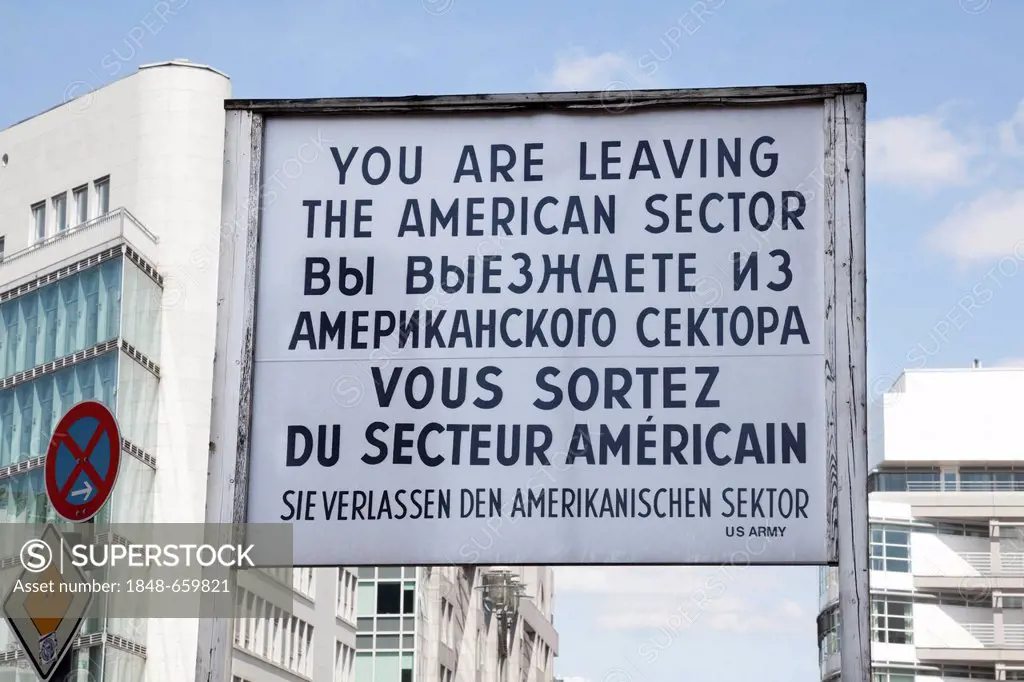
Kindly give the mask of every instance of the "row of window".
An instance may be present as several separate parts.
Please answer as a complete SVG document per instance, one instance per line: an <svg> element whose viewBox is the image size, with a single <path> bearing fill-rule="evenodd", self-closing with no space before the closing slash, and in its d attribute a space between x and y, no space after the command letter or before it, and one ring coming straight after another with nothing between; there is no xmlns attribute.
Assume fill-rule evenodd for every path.
<svg viewBox="0 0 1024 682"><path fill-rule="evenodd" d="M353 682L354 678L355 650L351 647L335 639L335 654L333 682Z"/></svg>
<svg viewBox="0 0 1024 682"><path fill-rule="evenodd" d="M364 566L356 569L359 580L372 580L374 579L387 580L412 579L417 578L417 567L407 566L368 567ZM425 567L425 570L430 571L431 567Z"/></svg>
<svg viewBox="0 0 1024 682"><path fill-rule="evenodd" d="M414 654L410 652L370 652L360 651L356 653L355 678L358 682L412 682L413 674ZM451 682L450 676L446 682Z"/></svg>
<svg viewBox="0 0 1024 682"><path fill-rule="evenodd" d="M978 469L962 468L957 471L923 470L889 470L874 472L869 477L869 492L926 492L933 491L988 492L993 491L1024 492L1024 470L1012 467Z"/></svg>
<svg viewBox="0 0 1024 682"><path fill-rule="evenodd" d="M995 666L947 664L941 664L936 667L921 670L920 675L929 677L949 680L958 679L973 679L989 681L996 679L996 673ZM875 668L872 672L872 682L915 682L915 675L920 673L912 668ZM1007 676L1006 680L1021 679Z"/></svg>
<svg viewBox="0 0 1024 682"><path fill-rule="evenodd" d="M369 581L361 580L358 582L356 603L358 616L389 615L401 615L410 616L415 615L415 580L397 581Z"/></svg>
<svg viewBox="0 0 1024 682"><path fill-rule="evenodd" d="M130 260L120 255L91 268L70 274L53 283L0 303L0 377L6 378L89 348L119 336L155 362L159 356L161 287Z"/></svg>
<svg viewBox="0 0 1024 682"><path fill-rule="evenodd" d="M355 575L351 572L343 568L338 568L338 592L337 596L338 600L336 612L339 617L355 624L356 618L357 580Z"/></svg>
<svg viewBox="0 0 1024 682"><path fill-rule="evenodd" d="M302 676L312 679L313 665L313 643L314 629L312 625L276 606L259 596L240 587L236 602L236 617L234 631L234 645L257 657Z"/></svg>
<svg viewBox="0 0 1024 682"><path fill-rule="evenodd" d="M110 177L106 176L89 183L84 184L71 190L71 211L69 215L68 191L62 192L52 197L49 201L41 201L31 206L31 226L30 243L41 241L51 235L59 233L87 222L91 219L109 213L110 197ZM90 193L94 201L94 209L90 210Z"/></svg>
<svg viewBox="0 0 1024 682"><path fill-rule="evenodd" d="M316 568L286 568L280 567L257 569L285 585L290 585L293 590L312 600L316 599ZM348 569L340 567L336 569L337 590L338 588L336 611L337 616L354 623L356 619L356 576Z"/></svg>
<svg viewBox="0 0 1024 682"><path fill-rule="evenodd" d="M45 452L57 421L75 403L89 399L98 400L115 408L121 435L149 453L154 451L156 435L159 381L156 376L123 353L114 350L0 391L0 468L42 456Z"/></svg>
<svg viewBox="0 0 1024 682"><path fill-rule="evenodd" d="M0 365L4 378L90 347L96 344L116 337L119 331L122 272L123 259L117 258L68 276L63 279L0 304Z"/></svg>
<svg viewBox="0 0 1024 682"><path fill-rule="evenodd" d="M885 597L875 597L871 599L870 614L871 642L894 644L913 644L913 604L910 600ZM819 651L822 663L828 658L839 653L839 641L841 630L838 609L831 609L822 615L822 630L819 640Z"/></svg>
<svg viewBox="0 0 1024 682"><path fill-rule="evenodd" d="M443 644L451 648L456 648L454 609L454 605L445 598L441 598L440 603L440 637Z"/></svg>
<svg viewBox="0 0 1024 682"><path fill-rule="evenodd" d="M308 567L302 567L300 568L294 568L292 572L292 586L293 590L311 600L315 600L315 569Z"/></svg>
<svg viewBox="0 0 1024 682"><path fill-rule="evenodd" d="M990 533L988 524L979 525L950 523L936 523L936 524L908 526L880 524L870 524L870 570L906 573L911 572L910 538L912 532L945 535L988 537Z"/></svg>
<svg viewBox="0 0 1024 682"><path fill-rule="evenodd" d="M905 598L883 597L874 597L871 602L871 638L873 642L896 644L913 644L913 602ZM986 596L976 600L954 593L939 593L934 595L928 595L931 599L920 601L924 603L961 607L991 607L994 601L1001 603L1003 609L1024 608L1024 595L1009 595L997 597ZM841 629L838 609L834 608L822 614L821 619L822 632L819 643L820 653L823 661L838 652L839 633Z"/></svg>

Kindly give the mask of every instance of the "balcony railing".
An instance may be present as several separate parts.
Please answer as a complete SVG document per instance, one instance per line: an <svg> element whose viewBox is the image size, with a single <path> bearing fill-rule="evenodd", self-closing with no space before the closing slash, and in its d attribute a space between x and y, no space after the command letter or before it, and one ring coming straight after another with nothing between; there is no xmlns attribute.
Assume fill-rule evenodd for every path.
<svg viewBox="0 0 1024 682"><path fill-rule="evenodd" d="M945 483L937 481L907 481L905 491L910 492L1024 492L1024 480L1002 481L959 481L955 484ZM880 490L877 492L898 492L898 490Z"/></svg>
<svg viewBox="0 0 1024 682"><path fill-rule="evenodd" d="M1024 624L1004 624L1004 646L1007 648L1024 648Z"/></svg>
<svg viewBox="0 0 1024 682"><path fill-rule="evenodd" d="M998 577L1009 576L1024 576L1024 552L1000 552L998 566L994 565L992 553L986 552L957 552L956 555L974 571L980 576ZM939 570L939 565L931 561L923 560L914 563L914 571L916 575L929 577L955 575L960 573L950 573L948 568L944 570Z"/></svg>
<svg viewBox="0 0 1024 682"><path fill-rule="evenodd" d="M1004 624L1002 642L998 641L996 637L995 625L990 623L968 623L961 626L985 648L995 648L1024 649L1024 624Z"/></svg>
<svg viewBox="0 0 1024 682"><path fill-rule="evenodd" d="M1002 575L1024 575L1024 553L1018 552L1002 552L1000 555L1000 570L998 573Z"/></svg>
<svg viewBox="0 0 1024 682"><path fill-rule="evenodd" d="M961 626L984 647L991 647L996 645L995 630L994 624L990 623L966 623Z"/></svg>
<svg viewBox="0 0 1024 682"><path fill-rule="evenodd" d="M987 574L992 572L992 555L988 552L958 552L957 555L961 558L973 569L977 571L981 574Z"/></svg>
<svg viewBox="0 0 1024 682"><path fill-rule="evenodd" d="M41 269L53 264L73 257L89 249L121 239L135 247L142 255L156 264L158 237L146 227L125 208L121 207L80 225L64 230L33 243L24 249L0 257L0 281L5 285L35 274Z"/></svg>

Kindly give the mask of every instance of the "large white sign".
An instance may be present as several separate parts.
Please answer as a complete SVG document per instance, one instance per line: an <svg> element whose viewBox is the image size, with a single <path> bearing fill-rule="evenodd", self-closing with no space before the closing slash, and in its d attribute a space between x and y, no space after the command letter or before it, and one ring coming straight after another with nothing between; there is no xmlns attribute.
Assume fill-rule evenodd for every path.
<svg viewBox="0 0 1024 682"><path fill-rule="evenodd" d="M826 388L826 213L821 181L826 148L821 102L792 106L584 113L268 118L264 132L248 510L248 521L294 523L296 564L311 565L482 563L712 563L743 557L750 563L821 563L827 561Z"/></svg>

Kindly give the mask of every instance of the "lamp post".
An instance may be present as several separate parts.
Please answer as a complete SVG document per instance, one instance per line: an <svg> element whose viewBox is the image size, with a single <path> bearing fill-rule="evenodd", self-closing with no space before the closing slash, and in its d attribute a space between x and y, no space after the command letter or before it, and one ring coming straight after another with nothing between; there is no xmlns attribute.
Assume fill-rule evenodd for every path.
<svg viewBox="0 0 1024 682"><path fill-rule="evenodd" d="M507 672L507 659L512 646L521 598L530 598L525 593L525 587L520 581L519 576L509 569L501 567L494 567L484 573L482 577L483 584L477 589L483 589L483 597L485 605L497 622L499 680L504 680Z"/></svg>

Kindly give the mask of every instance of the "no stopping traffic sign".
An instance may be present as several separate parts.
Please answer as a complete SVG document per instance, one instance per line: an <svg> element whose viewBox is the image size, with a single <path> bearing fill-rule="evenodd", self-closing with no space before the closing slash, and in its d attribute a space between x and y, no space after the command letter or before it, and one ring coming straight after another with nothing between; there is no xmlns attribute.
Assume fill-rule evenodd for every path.
<svg viewBox="0 0 1024 682"><path fill-rule="evenodd" d="M109 498L118 474L120 461L120 436L115 417L106 406L97 401L89 400L73 405L57 424L46 455L44 478L47 495L56 512L67 521L84 522L95 516Z"/></svg>

